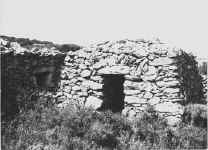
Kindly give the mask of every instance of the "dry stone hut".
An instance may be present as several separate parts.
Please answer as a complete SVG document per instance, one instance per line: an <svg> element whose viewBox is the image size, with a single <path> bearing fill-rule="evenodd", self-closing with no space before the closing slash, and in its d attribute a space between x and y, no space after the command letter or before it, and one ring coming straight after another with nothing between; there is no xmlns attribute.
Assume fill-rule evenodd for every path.
<svg viewBox="0 0 208 150"><path fill-rule="evenodd" d="M18 110L19 104L24 104L24 98L28 103L28 99L32 100L33 93L40 92L44 90L50 92L55 99L58 106L62 108L69 104L72 106L79 106L92 107L100 111L109 109L115 112L120 112L130 118L136 116L149 105L154 106L156 111L168 119L170 124L173 124L180 120L181 115L183 112L183 105L188 102L199 103L203 96L203 88L200 77L194 57L176 48L168 46L167 44L162 43L158 40L153 41L137 40L131 40L109 41L95 44L88 47L81 48L73 45L58 45L48 42L43 42L4 37L0 37L1 59L1 67L2 73L1 77L2 97L2 114L8 114L13 112L14 108Z"/></svg>
<svg viewBox="0 0 208 150"><path fill-rule="evenodd" d="M121 40L113 42L109 41L92 45L74 52L68 52L65 61L65 65L62 71L60 84L58 101L60 107L63 107L69 103L73 103L76 105L90 106L96 109L101 110L111 109L114 112L121 112L125 115L131 117L135 116L145 109L147 105L153 105L160 114L168 119L171 125L180 120L180 117L183 112L183 105L188 101L200 100L201 98L202 86L200 82L200 77L198 73L196 63L193 57L178 49L169 46L158 41L133 40Z"/></svg>

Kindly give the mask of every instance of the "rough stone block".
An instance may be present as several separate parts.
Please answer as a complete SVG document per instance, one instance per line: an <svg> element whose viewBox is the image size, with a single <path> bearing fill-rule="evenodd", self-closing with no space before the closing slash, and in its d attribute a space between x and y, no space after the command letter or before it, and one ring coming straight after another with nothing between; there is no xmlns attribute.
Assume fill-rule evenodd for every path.
<svg viewBox="0 0 208 150"><path fill-rule="evenodd" d="M124 94L127 95L136 95L142 92L138 90L124 90Z"/></svg>
<svg viewBox="0 0 208 150"><path fill-rule="evenodd" d="M178 88L165 88L163 92L166 93L170 93L168 94L175 93L179 93L180 91L180 89Z"/></svg>
<svg viewBox="0 0 208 150"><path fill-rule="evenodd" d="M159 104L160 100L160 98L158 97L153 97L147 102L151 105L154 105Z"/></svg>
<svg viewBox="0 0 208 150"><path fill-rule="evenodd" d="M81 73L81 77L86 78L90 76L91 75L91 71L89 70L83 70Z"/></svg>
<svg viewBox="0 0 208 150"><path fill-rule="evenodd" d="M160 87L175 87L180 85L180 82L176 80L177 81L170 81L164 82L166 81L160 81L156 82L156 85Z"/></svg>
<svg viewBox="0 0 208 150"><path fill-rule="evenodd" d="M83 82L82 81L82 86L86 87L90 89L97 90L102 89L102 87L103 85L99 83L92 81L88 80Z"/></svg>
<svg viewBox="0 0 208 150"><path fill-rule="evenodd" d="M163 102L165 103L161 103L156 105L155 106L156 111L164 113L165 112L175 114L182 114L183 112L183 108L180 104L169 102Z"/></svg>
<svg viewBox="0 0 208 150"><path fill-rule="evenodd" d="M155 66L161 66L170 65L175 63L173 59L165 57L161 57L161 58L154 59L153 61L149 63L150 65Z"/></svg>
<svg viewBox="0 0 208 150"><path fill-rule="evenodd" d="M143 81L152 81L156 80L157 76L157 74L153 74L155 75L142 75L141 78Z"/></svg>
<svg viewBox="0 0 208 150"><path fill-rule="evenodd" d="M150 92L145 92L143 96L145 99L149 99L153 97L153 94Z"/></svg>
<svg viewBox="0 0 208 150"><path fill-rule="evenodd" d="M168 119L167 120L167 124L170 126L175 126L181 122L181 118L176 116L168 116L164 118Z"/></svg>
<svg viewBox="0 0 208 150"><path fill-rule="evenodd" d="M127 66L118 66L120 65L117 66L107 67L99 70L98 73L99 74L123 74L124 75L129 74L130 70L131 69Z"/></svg>
<svg viewBox="0 0 208 150"><path fill-rule="evenodd" d="M142 99L138 97L132 96L125 96L124 101L130 104L133 103L147 103L147 100L146 99Z"/></svg>
<svg viewBox="0 0 208 150"><path fill-rule="evenodd" d="M98 98L93 96L89 96L86 100L85 105L85 107L90 107L94 109L98 109L100 106L101 108L101 106L103 102L102 100Z"/></svg>

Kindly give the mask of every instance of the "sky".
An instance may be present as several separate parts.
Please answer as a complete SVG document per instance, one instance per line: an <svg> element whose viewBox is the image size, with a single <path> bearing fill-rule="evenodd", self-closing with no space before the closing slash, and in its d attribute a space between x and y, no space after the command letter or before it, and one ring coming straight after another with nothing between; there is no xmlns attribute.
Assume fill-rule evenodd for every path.
<svg viewBox="0 0 208 150"><path fill-rule="evenodd" d="M136 39L143 38L145 39L158 38L162 41L183 49L200 57L207 58L208 56L208 17L207 0L0 0L0 34L3 35L28 38L42 40L52 41L56 43L73 43L85 46L99 41L127 39Z"/></svg>

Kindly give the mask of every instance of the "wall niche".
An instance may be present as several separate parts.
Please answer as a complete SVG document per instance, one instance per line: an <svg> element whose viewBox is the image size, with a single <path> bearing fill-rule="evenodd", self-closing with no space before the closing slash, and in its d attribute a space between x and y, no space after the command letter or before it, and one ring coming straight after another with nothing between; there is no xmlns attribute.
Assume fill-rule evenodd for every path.
<svg viewBox="0 0 208 150"><path fill-rule="evenodd" d="M33 80L34 78L35 85L41 88L51 88L55 86L55 84L53 80L53 76L54 74L55 68L50 66L51 67L44 67L36 69L33 74L34 74Z"/></svg>

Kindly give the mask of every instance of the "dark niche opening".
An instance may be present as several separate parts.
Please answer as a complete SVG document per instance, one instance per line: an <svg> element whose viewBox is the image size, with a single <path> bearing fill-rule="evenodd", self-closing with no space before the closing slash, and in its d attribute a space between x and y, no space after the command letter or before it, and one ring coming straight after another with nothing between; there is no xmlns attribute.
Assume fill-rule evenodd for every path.
<svg viewBox="0 0 208 150"><path fill-rule="evenodd" d="M102 75L103 79L103 98L103 103L101 107L97 110L111 110L113 112L121 112L124 108L124 97L125 97L124 93L124 89L123 84L125 80L123 75L117 74L104 74L106 75Z"/></svg>
<svg viewBox="0 0 208 150"><path fill-rule="evenodd" d="M52 79L49 79L51 73L49 72L39 72L35 74L36 80L37 85L40 87L49 87L49 85L50 81L48 81Z"/></svg>
<svg viewBox="0 0 208 150"><path fill-rule="evenodd" d="M41 73L37 73L35 74L37 85L41 87L47 86L46 85L46 81L49 74L49 72L39 72Z"/></svg>

